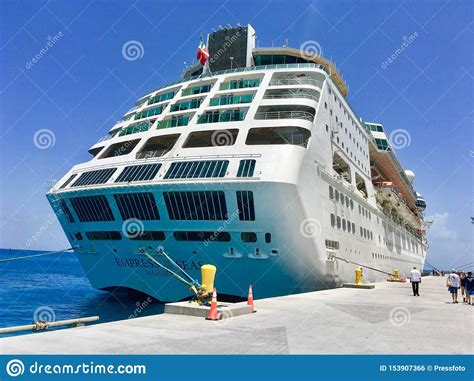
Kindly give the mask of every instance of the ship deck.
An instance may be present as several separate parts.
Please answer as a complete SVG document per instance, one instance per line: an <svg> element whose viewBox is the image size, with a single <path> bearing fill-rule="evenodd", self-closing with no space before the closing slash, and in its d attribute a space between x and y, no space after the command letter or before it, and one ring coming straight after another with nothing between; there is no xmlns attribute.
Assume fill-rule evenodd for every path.
<svg viewBox="0 0 474 381"><path fill-rule="evenodd" d="M369 354L373 353L400 354L469 354L472 350L473 334L472 305L450 303L451 298L445 287L445 277L424 277L420 289L421 297L413 297L409 283L377 283L373 290L342 288L268 299L256 300L257 313L236 317L215 322L196 317L167 314L101 324L91 326L5 338L0 340L0 352L4 354L193 354L213 353L242 354L248 353L263 354ZM258 298L258 290L254 289L254 296Z"/></svg>

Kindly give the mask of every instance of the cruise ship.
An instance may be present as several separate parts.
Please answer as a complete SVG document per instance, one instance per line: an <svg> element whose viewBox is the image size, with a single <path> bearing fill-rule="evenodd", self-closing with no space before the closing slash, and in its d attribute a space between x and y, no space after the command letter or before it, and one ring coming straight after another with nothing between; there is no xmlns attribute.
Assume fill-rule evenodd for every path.
<svg viewBox="0 0 474 381"><path fill-rule="evenodd" d="M423 268L427 247L423 212L426 206L422 196L414 190L414 173L404 169L397 158L383 123L363 121L347 102L348 87L333 63L318 54L291 47L257 47L255 41L255 30L249 25L223 28L207 36L206 45L200 44L201 61L185 69L181 79L145 94L112 128L89 149L91 160L74 166L49 191L47 196L92 286L102 290L134 290L148 294L161 301L179 301L191 296L189 288L150 259L151 254L161 263L163 250L182 269L195 279L200 279L200 265L213 263L217 268L215 283L219 295L245 298L250 283L257 298L285 295L341 286L344 282L354 282L354 268L363 266L363 282L383 281L396 270L406 276L412 267Z"/></svg>

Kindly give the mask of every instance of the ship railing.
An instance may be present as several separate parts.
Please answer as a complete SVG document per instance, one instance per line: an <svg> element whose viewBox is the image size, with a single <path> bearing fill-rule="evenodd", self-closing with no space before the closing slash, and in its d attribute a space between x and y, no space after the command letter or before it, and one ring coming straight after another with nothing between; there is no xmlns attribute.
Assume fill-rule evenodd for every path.
<svg viewBox="0 0 474 381"><path fill-rule="evenodd" d="M300 119L307 120L313 123L314 115L308 112L304 111L272 111L270 112L258 112L254 115L256 120L264 120L287 119Z"/></svg>
<svg viewBox="0 0 474 381"><path fill-rule="evenodd" d="M279 99L294 98L298 98L309 99L318 102L320 98L314 95L302 92L295 93L285 92L286 93L272 94L265 94L263 98L266 99Z"/></svg>
<svg viewBox="0 0 474 381"><path fill-rule="evenodd" d="M271 80L269 85L272 86L277 86L296 85L309 85L321 88L322 86L322 82L318 80L309 78L283 78L281 79L275 79Z"/></svg>
<svg viewBox="0 0 474 381"><path fill-rule="evenodd" d="M146 151L138 152L136 155L136 159L144 159L160 157L164 155L168 152L169 152L169 149L158 149L160 150Z"/></svg>

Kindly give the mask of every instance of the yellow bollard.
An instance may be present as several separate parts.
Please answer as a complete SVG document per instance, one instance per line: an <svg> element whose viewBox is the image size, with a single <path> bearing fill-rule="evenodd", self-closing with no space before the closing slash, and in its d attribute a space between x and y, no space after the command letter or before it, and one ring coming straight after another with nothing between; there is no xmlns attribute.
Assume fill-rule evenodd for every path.
<svg viewBox="0 0 474 381"><path fill-rule="evenodd" d="M361 281L362 273L362 269L359 267L355 269L355 284L359 285L363 283Z"/></svg>
<svg viewBox="0 0 474 381"><path fill-rule="evenodd" d="M214 282L216 271L216 267L213 265L208 264L201 266L201 274L202 280L201 285L204 291L212 291L214 288Z"/></svg>
<svg viewBox="0 0 474 381"><path fill-rule="evenodd" d="M398 269L394 269L393 272L394 275L394 279L395 281L399 281L399 271Z"/></svg>

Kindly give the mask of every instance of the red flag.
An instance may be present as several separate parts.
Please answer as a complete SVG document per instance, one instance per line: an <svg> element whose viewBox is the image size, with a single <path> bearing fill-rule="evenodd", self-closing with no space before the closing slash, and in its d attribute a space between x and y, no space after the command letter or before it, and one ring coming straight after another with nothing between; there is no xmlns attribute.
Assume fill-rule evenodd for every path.
<svg viewBox="0 0 474 381"><path fill-rule="evenodd" d="M205 45L202 40L202 36L201 34L200 41L200 42L197 53L197 58L200 63L204 66L204 65L209 58L209 54L207 49Z"/></svg>

